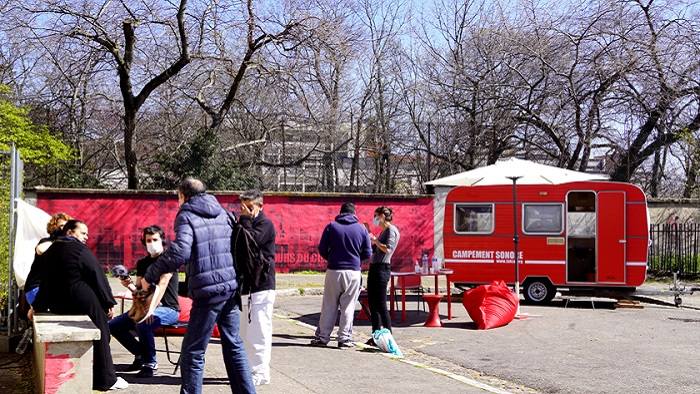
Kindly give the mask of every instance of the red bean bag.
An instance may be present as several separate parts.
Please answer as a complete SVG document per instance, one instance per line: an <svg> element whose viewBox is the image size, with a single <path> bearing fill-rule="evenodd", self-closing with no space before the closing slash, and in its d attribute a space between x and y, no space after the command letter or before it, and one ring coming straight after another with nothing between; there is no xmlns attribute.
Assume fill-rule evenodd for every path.
<svg viewBox="0 0 700 394"><path fill-rule="evenodd" d="M515 295L506 285L503 281L495 281L488 285L482 285L465 292L463 296L463 304L469 315L476 324L478 329L489 329L504 326L510 323L514 318L518 308L519 301Z"/></svg>

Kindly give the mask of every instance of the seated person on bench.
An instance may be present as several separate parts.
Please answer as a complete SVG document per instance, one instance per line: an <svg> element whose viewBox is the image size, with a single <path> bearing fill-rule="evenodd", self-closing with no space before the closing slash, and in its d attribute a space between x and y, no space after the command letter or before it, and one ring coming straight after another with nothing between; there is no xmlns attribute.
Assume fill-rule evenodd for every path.
<svg viewBox="0 0 700 394"><path fill-rule="evenodd" d="M32 306L39 313L48 312L60 315L87 315L95 326L100 330L100 339L93 341L93 360L92 389L102 391L128 388L128 384L123 378L117 377L113 363L109 341L108 319L113 316L113 307L116 303L101 265L93 253L86 245L88 238L88 227L83 221L73 219L66 222L61 233L42 256L49 263L40 271L39 290Z"/></svg>
<svg viewBox="0 0 700 394"><path fill-rule="evenodd" d="M177 323L179 315L178 292L178 277L177 272L162 275L158 286L166 291L158 293L163 298L151 316L141 323L137 323L146 313L142 313L138 316L130 316L128 312L117 316L109 322L109 328L112 336L116 339L130 352L136 357L126 371L139 371L136 377L151 377L158 368L153 330L162 325L171 325ZM141 288L142 279L147 269L164 252L165 236L164 232L159 226L153 225L143 229L142 242L149 254L136 263L136 285L127 277L122 279L122 284L134 293ZM131 333L134 329L138 334L138 340Z"/></svg>

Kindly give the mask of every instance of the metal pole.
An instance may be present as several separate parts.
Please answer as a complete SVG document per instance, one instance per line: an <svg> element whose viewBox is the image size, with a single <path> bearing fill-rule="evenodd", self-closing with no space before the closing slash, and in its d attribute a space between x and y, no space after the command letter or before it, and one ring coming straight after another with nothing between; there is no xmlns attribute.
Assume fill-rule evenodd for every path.
<svg viewBox="0 0 700 394"><path fill-rule="evenodd" d="M16 146L13 146L14 152L12 165L14 172L14 187L11 204L13 210L11 219L12 229L12 238L10 243L12 248L11 261L14 262L14 239L16 238L17 218L16 208L17 200L21 197L23 181L23 163L20 156L20 153ZM19 297L19 290L14 282L14 276L12 264L10 265L10 283L11 287L10 291L13 308L15 313L12 316L12 326L9 328L16 332L17 332L19 327L19 316L17 312L17 309Z"/></svg>
<svg viewBox="0 0 700 394"><path fill-rule="evenodd" d="M286 163L286 147L285 126L285 121L282 121L281 127L282 139L282 154L283 176L283 182L284 190L287 191L287 184Z"/></svg>
<svg viewBox="0 0 700 394"><path fill-rule="evenodd" d="M14 155L14 144L12 144L10 151L10 189L8 205L9 205L8 230L8 260L6 263L8 267L8 277L6 285L7 297L6 325L6 336L10 338L11 326L10 319L11 321L11 278L12 274L11 270L12 252L12 217L14 212L12 203L14 171L12 163Z"/></svg>
<svg viewBox="0 0 700 394"><path fill-rule="evenodd" d="M428 180L432 179L432 174L431 176L432 170L432 160L431 155L432 157L431 144L431 124L432 123L428 122L427 129L427 154Z"/></svg>
<svg viewBox="0 0 700 394"><path fill-rule="evenodd" d="M15 221L14 222L16 192L17 182L17 151L13 142L10 151L10 178L9 211L9 218L8 229L9 233L8 242L8 259L7 264L8 268L7 291L7 336L10 337L12 333L13 327L12 322L14 313L13 312L15 301L13 295L13 279L12 264L14 252L14 244L13 240Z"/></svg>
<svg viewBox="0 0 700 394"><path fill-rule="evenodd" d="M520 296L519 268L518 255L518 247L519 241L517 219L517 197L516 184L517 180L521 178L521 176L507 177L512 180L512 189L513 211L513 220L514 226L513 231L514 253L515 276L514 281L514 288L515 294L518 299L518 306L517 311L515 316L520 315L520 304L519 300Z"/></svg>

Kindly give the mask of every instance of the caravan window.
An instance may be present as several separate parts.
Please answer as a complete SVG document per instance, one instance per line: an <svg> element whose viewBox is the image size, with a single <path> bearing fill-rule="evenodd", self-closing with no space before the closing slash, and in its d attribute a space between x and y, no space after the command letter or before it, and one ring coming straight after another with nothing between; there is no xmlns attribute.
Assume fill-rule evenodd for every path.
<svg viewBox="0 0 700 394"><path fill-rule="evenodd" d="M493 204L455 204L454 224L455 228L455 233L462 234L489 234L493 232Z"/></svg>
<svg viewBox="0 0 700 394"><path fill-rule="evenodd" d="M560 234L563 230L563 204L523 204L523 232L526 234Z"/></svg>
<svg viewBox="0 0 700 394"><path fill-rule="evenodd" d="M596 235L597 220L596 205L596 193L588 191L571 191L567 197L568 202L567 217L567 234L569 238L594 238Z"/></svg>

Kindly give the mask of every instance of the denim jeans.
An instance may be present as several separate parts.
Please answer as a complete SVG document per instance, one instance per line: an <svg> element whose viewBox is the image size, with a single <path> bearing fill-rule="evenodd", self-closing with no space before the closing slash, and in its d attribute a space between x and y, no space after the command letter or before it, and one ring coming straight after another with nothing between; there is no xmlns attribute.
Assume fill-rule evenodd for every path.
<svg viewBox="0 0 700 394"><path fill-rule="evenodd" d="M160 306L155 309L152 321L136 324L125 312L109 321L109 327L111 335L121 343L129 352L133 354L145 364L153 368L157 366L156 354L153 330L162 325L170 325L178 322L179 312L171 308ZM138 340L131 334L134 330L138 333Z"/></svg>
<svg viewBox="0 0 700 394"><path fill-rule="evenodd" d="M240 317L239 301L237 297L232 296L228 299L211 305L198 300L193 301L188 327L181 347L181 374L182 380L181 393L193 393L198 394L202 392L204 363L204 357L212 332L215 323L217 322L221 337L222 353L232 393L255 393L255 388L252 382L250 369L243 343L239 335Z"/></svg>

